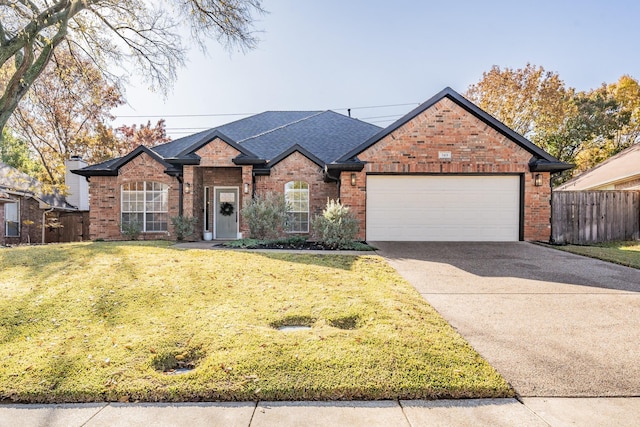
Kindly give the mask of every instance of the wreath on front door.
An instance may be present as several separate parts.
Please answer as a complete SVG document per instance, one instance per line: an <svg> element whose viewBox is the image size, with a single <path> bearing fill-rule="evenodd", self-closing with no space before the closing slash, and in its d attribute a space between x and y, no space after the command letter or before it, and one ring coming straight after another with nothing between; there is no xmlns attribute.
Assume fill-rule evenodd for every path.
<svg viewBox="0 0 640 427"><path fill-rule="evenodd" d="M220 206L220 214L224 216L231 216L234 212L234 207L232 203L227 202L223 202Z"/></svg>

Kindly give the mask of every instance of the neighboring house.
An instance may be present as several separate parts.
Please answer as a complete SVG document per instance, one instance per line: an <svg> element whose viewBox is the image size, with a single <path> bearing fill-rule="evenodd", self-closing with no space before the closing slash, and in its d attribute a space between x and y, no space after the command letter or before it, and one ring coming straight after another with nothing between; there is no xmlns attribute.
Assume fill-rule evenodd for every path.
<svg viewBox="0 0 640 427"><path fill-rule="evenodd" d="M134 223L142 229L145 238L160 238L173 235L169 217L180 215L197 217L199 231L211 231L215 239L234 239L248 234L248 225L237 212L252 195L272 191L283 194L291 205L292 233L308 233L311 219L322 211L328 199L338 199L350 207L360 222L360 238L368 240L432 240L493 241L548 240L550 236L550 174L570 168L501 123L449 87L384 129L331 111L266 112L151 148L140 146L126 156L73 171L90 179L90 238L122 239L121 227Z"/></svg>
<svg viewBox="0 0 640 427"><path fill-rule="evenodd" d="M586 171L554 189L554 191L572 191L595 190L640 190L640 144L635 144L603 162L591 169Z"/></svg>
<svg viewBox="0 0 640 427"><path fill-rule="evenodd" d="M0 245L28 243L40 243L56 241L57 230L47 230L51 224L59 224L60 216L67 212L77 212L77 208L68 203L64 196L56 191L47 191L40 182L10 166L0 162L0 220L2 227L0 234ZM46 224L43 230L42 224Z"/></svg>

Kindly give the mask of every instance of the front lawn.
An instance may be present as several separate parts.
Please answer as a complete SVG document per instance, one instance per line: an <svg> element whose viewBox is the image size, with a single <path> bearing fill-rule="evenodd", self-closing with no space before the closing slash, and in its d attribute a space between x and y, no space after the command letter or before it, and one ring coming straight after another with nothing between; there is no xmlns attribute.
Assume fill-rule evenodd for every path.
<svg viewBox="0 0 640 427"><path fill-rule="evenodd" d="M513 396L508 384L379 256L365 256L253 253L222 250L179 250L163 242L99 242L0 249L0 400L31 402L258 400L469 398ZM278 327L296 325L311 328L282 332Z"/></svg>
<svg viewBox="0 0 640 427"><path fill-rule="evenodd" d="M628 241L626 242L620 242L606 243L589 246L570 245L562 246L557 246L556 248L573 253L603 260L640 269L640 242L636 241Z"/></svg>

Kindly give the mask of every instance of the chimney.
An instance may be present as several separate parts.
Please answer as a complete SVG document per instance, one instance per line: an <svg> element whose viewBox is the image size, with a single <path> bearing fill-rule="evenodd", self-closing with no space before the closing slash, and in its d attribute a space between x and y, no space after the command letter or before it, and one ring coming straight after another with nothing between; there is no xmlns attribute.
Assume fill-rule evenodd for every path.
<svg viewBox="0 0 640 427"><path fill-rule="evenodd" d="M66 198L68 203L76 207L80 210L85 211L89 211L89 195L88 182L85 177L72 173L71 170L75 170L83 168L87 166L87 163L82 160L79 156L72 156L67 160L65 162L65 183L68 188L69 193Z"/></svg>

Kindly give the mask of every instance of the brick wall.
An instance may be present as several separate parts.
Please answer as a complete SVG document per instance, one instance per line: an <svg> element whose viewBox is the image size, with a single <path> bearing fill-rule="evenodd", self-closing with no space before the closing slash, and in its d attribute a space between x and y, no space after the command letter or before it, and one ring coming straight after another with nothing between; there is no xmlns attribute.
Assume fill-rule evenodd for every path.
<svg viewBox="0 0 640 427"><path fill-rule="evenodd" d="M524 218L524 240L548 240L550 236L550 173L543 173L543 186L534 187L534 174L529 171L528 163L533 155L447 98L445 98L357 156L367 164L364 170L356 174L357 186L350 186L351 172L342 173L341 200L352 207L361 224L360 238L365 238L366 210L366 173L373 173L452 173L477 174L506 173L523 174L525 183ZM452 161L439 160L439 151L451 152Z"/></svg>
<svg viewBox="0 0 640 427"><path fill-rule="evenodd" d="M310 220L317 214L321 214L327 202L327 199L338 199L338 193L337 183L333 182L327 183L323 181L323 169L303 155L298 152L295 152L271 168L271 172L269 176L256 176L256 192L259 194L264 194L268 192L284 193L284 187L287 182L292 181L303 181L307 182L309 186Z"/></svg>
<svg viewBox="0 0 640 427"><path fill-rule="evenodd" d="M4 204L0 203L0 244L11 245L32 243L35 244L42 243L42 214L46 211L39 208L39 202L33 198L23 197L19 197L20 209L19 217L20 225L19 237L13 237L5 236L4 209ZM54 211L47 214L45 221L58 218L58 213Z"/></svg>
<svg viewBox="0 0 640 427"><path fill-rule="evenodd" d="M164 173L164 167L146 153L142 153L120 168L118 176L92 176L90 182L90 239L100 238L108 240L120 240L125 239L120 230L121 212L121 185L128 182L145 181L151 181L163 183L169 185L168 194L169 217L177 216L179 208L178 180ZM139 239L171 239L174 234L169 220L169 232L156 232L142 233Z"/></svg>

